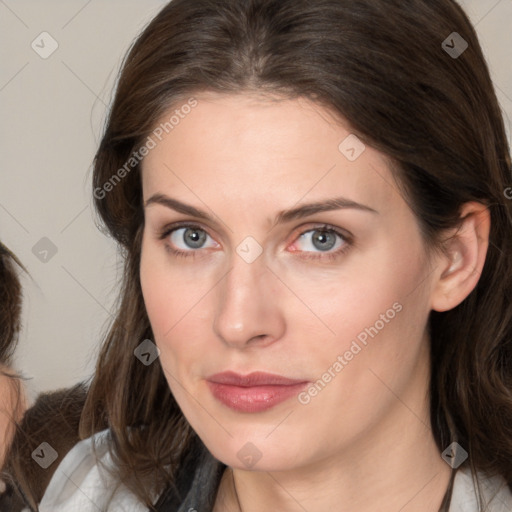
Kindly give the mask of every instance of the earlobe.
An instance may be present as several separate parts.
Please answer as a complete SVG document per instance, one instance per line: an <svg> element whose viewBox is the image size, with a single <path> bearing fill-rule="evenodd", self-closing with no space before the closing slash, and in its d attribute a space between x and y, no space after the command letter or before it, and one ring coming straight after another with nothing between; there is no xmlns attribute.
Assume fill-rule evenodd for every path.
<svg viewBox="0 0 512 512"><path fill-rule="evenodd" d="M465 203L461 213L461 224L446 241L444 255L437 260L438 276L432 291L432 309L440 312L452 309L462 302L472 291L476 287L484 265L488 247L490 227L490 214L488 209L485 205L475 202Z"/></svg>

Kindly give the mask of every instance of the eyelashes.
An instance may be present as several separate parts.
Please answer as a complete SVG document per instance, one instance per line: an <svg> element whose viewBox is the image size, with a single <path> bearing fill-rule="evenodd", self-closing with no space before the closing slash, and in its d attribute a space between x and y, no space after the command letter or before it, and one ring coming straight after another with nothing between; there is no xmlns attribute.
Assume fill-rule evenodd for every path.
<svg viewBox="0 0 512 512"><path fill-rule="evenodd" d="M339 228L326 224L318 224L297 232L291 244L288 244L289 252L304 260L335 261L345 254L354 244L353 237ZM158 239L164 242L166 250L174 257L194 259L205 256L209 249L221 247L200 225L188 222L180 222L163 228L158 234ZM296 247L298 243L315 247L316 242L328 250L305 250ZM178 247L181 243L182 247Z"/></svg>

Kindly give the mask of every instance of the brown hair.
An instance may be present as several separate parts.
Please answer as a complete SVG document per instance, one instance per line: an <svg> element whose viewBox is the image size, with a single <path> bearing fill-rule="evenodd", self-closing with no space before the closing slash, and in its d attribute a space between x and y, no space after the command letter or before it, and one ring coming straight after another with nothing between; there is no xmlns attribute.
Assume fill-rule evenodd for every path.
<svg viewBox="0 0 512 512"><path fill-rule="evenodd" d="M18 335L20 328L20 324L22 297L21 285L17 273L15 263L19 268L23 268L21 264L15 256L0 241L0 364L9 364L16 345Z"/></svg>
<svg viewBox="0 0 512 512"><path fill-rule="evenodd" d="M81 436L88 437L108 423L113 439L112 451L120 479L150 506L150 492L160 491L173 480L176 466L194 435L170 392L159 363L144 367L132 353L141 341L152 336L139 281L139 262L144 221L139 163L125 167L166 112L204 90L225 93L263 92L289 98L304 97L317 102L348 121L354 133L364 142L387 155L393 164L395 176L418 220L428 247L440 247L444 230L458 226L462 204L474 200L488 206L491 216L490 247L478 285L462 304L450 311L431 314L431 424L440 452L456 439L469 453L470 469L501 475L512 486L512 251L512 204L503 194L510 182L510 153L501 112L475 30L458 3L450 0L188 0L173 0L156 16L137 39L125 59L102 141L96 154L93 177L95 205L108 232L119 242L126 263L117 315L104 344L82 417ZM441 45L455 31L469 44L463 54L454 59Z"/></svg>
<svg viewBox="0 0 512 512"><path fill-rule="evenodd" d="M17 423L22 415L25 408L25 402L21 384L21 377L9 367L19 336L22 307L22 289L18 274L19 269L25 270L21 263L11 251L0 242L0 377L2 386L0 400L3 414L8 418L8 422L4 430L0 431L0 467L4 462L4 457L8 449L8 445L15 434ZM10 495L9 483L4 482L7 487L6 492L0 494L0 509L4 509L8 502L10 509L14 506L16 498ZM3 472L0 477L4 477Z"/></svg>

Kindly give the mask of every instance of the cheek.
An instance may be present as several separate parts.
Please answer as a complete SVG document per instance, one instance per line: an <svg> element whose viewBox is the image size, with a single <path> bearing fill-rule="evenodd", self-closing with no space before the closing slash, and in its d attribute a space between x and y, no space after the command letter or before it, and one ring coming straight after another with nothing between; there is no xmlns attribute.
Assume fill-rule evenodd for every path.
<svg viewBox="0 0 512 512"><path fill-rule="evenodd" d="M325 393L325 400L333 400L333 404L349 402L355 406L350 411L356 418L367 415L373 410L384 406L392 396L386 386L398 394L414 377L415 372L425 355L425 331L429 313L429 285L425 278L428 272L421 250L402 255L383 250L380 259L353 279L347 281L345 290L333 296L330 315L326 316L326 322L335 332L335 336L327 337L328 343L319 355L324 373L337 362L337 378L329 398Z"/></svg>
<svg viewBox="0 0 512 512"><path fill-rule="evenodd" d="M405 234L399 238L387 237L387 241L376 244L377 248L368 257L359 256L349 263L351 269L329 284L324 283L317 288L311 288L307 295L312 307L325 324L321 342L315 345L314 352L311 344L304 340L303 357L309 356L315 367L318 378L330 370L336 373L339 390L333 393L343 393L343 400L347 399L348 394L371 397L374 392L370 368L389 382L398 382L402 377L406 378L420 356L429 312L429 292L428 269L421 241ZM297 316L298 324L297 339L305 339L300 335L300 326L304 327L304 320Z"/></svg>
<svg viewBox="0 0 512 512"><path fill-rule="evenodd" d="M317 334L324 339L323 347L339 350L347 350L352 340L358 337L363 340L369 337L368 330L374 333L377 329L379 338L400 331L428 314L428 287L425 278L428 273L421 246L414 247L407 253L395 249L403 246L391 240L376 244L376 249L370 253L356 255L340 267L340 272L327 279L318 279L313 281L308 277L290 276L289 281L299 297L305 297L309 312L299 303L294 314L294 323L303 326L309 322L308 317L317 322ZM323 329L319 319L324 325Z"/></svg>
<svg viewBox="0 0 512 512"><path fill-rule="evenodd" d="M143 237L140 268L140 280L144 301L153 331L156 337L160 338L171 330L181 317L193 306L193 302L198 301L201 293L201 280L193 280L193 276L187 277L186 272L172 261L164 247L148 239L146 232Z"/></svg>
<svg viewBox="0 0 512 512"><path fill-rule="evenodd" d="M397 402L397 396L403 396L407 403L416 403L418 397L411 399L406 398L418 385L419 376L425 377L426 368L423 364L428 356L424 337L425 323L428 317L427 288L418 285L418 278L425 273L420 261L412 259L415 263L403 268L402 272L395 273L398 267L392 267L389 260L384 267L374 268L363 280L356 279L352 288L347 280L347 289L331 294L331 304L327 306L332 311L322 317L335 334L326 333L317 344L305 344L301 355L313 371L313 384L298 398L304 409L304 414L314 415L316 428L330 432L340 443L376 426Z"/></svg>
<svg viewBox="0 0 512 512"><path fill-rule="evenodd" d="M169 269L166 265L164 259L160 253L166 251L157 251L150 243L146 243L143 238L140 271L140 279L142 292L146 309L156 343L162 352L161 357L162 361L165 356L162 345L162 341L172 329L177 320L176 314L178 303L177 299L181 294L179 283L174 280L171 282Z"/></svg>
<svg viewBox="0 0 512 512"><path fill-rule="evenodd" d="M197 279L192 276L187 277L186 273L177 271L171 264L165 251L160 248L156 248L143 244L140 269L140 279L143 296L146 309L156 343L161 352L160 359L163 369L175 376L185 368L189 368L196 360L200 360L200 353L199 340L204 339L204 335L200 336L199 330L204 323L200 320L206 318L205 298L208 291L207 279Z"/></svg>
<svg viewBox="0 0 512 512"><path fill-rule="evenodd" d="M141 257L140 278L142 292L146 309L154 335L159 338L162 333L171 328L173 319L169 317L169 311L172 311L173 304L168 303L177 295L171 292L167 282L167 277L160 267L152 262L146 249Z"/></svg>

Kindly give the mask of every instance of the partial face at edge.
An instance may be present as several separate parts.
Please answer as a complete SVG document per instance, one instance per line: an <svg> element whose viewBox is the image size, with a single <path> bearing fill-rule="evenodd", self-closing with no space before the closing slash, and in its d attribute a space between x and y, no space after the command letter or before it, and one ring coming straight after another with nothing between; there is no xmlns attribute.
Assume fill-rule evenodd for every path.
<svg viewBox="0 0 512 512"><path fill-rule="evenodd" d="M428 371L428 342L425 331L430 305L431 284L425 249L415 217L399 193L383 156L369 146L354 160L359 150L349 138L351 128L336 122L322 107L303 99L276 102L257 100L245 95L224 96L212 94L197 96L197 105L163 136L145 158L142 172L145 218L140 275L145 303L167 381L187 420L216 457L232 467L243 467L238 451L250 441L262 454L258 469L283 470L320 461L347 451L399 413L395 394L404 397L422 415ZM261 370L306 383L286 399L267 409L249 412L244 407L234 408L216 397L207 381L211 375L228 370L244 375ZM304 205L343 198L336 209L279 215ZM172 200L204 212L206 217L177 206ZM241 393L239 403L251 401Z"/></svg>

